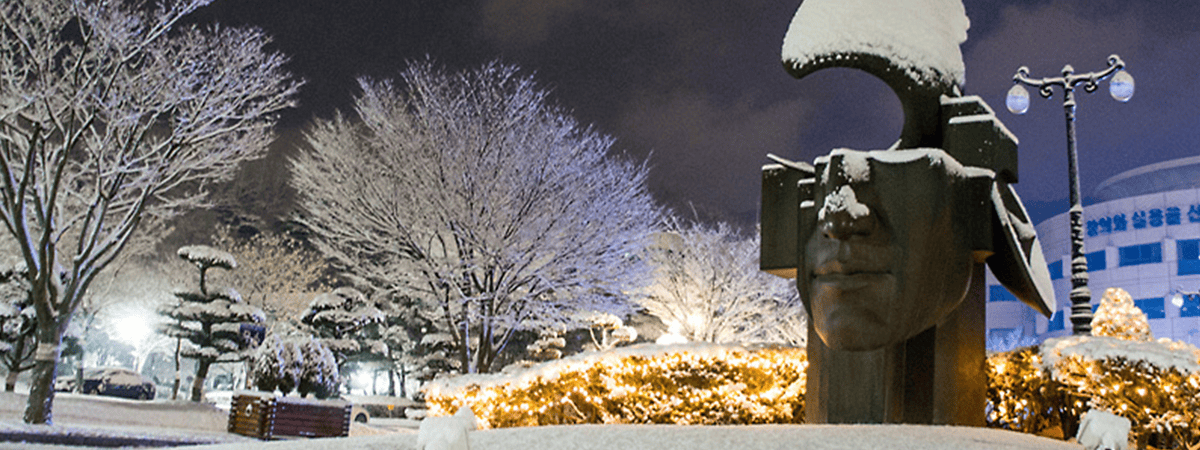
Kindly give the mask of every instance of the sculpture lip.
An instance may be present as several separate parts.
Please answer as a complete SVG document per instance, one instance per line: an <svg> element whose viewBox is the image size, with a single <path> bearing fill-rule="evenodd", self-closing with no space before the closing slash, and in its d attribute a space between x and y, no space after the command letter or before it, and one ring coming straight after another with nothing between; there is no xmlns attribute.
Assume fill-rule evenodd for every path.
<svg viewBox="0 0 1200 450"><path fill-rule="evenodd" d="M847 261L839 260L835 260L819 264L813 271L813 276L820 278L834 278L852 276L861 276L890 275L892 272L885 267L865 261L851 260Z"/></svg>

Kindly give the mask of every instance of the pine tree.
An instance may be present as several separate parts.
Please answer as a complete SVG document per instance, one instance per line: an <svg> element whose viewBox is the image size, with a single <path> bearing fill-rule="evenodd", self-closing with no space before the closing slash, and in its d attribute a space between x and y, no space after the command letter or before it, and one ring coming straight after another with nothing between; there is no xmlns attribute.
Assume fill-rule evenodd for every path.
<svg viewBox="0 0 1200 450"><path fill-rule="evenodd" d="M300 321L309 327L312 334L332 351L339 367L351 359L373 355L382 357L387 355L387 347L379 338L378 325L383 323L385 318L383 312L362 293L354 288L342 287L320 295L311 300Z"/></svg>
<svg viewBox="0 0 1200 450"><path fill-rule="evenodd" d="M0 363L6 368L8 373L5 383L5 392L13 392L17 378L20 373L33 368L32 356L36 347L36 312L31 298L27 274L23 263L0 266Z"/></svg>
<svg viewBox="0 0 1200 450"><path fill-rule="evenodd" d="M1146 315L1134 303L1129 293L1120 288L1108 288L1104 295L1092 321L1092 335L1097 336L1106 336L1133 341L1149 341L1153 339Z"/></svg>
<svg viewBox="0 0 1200 450"><path fill-rule="evenodd" d="M320 399L333 397L337 392L337 388L340 382L340 376L334 352L322 342L316 339L309 338L301 340L295 344L302 358L302 365L301 375L297 385L297 390L301 396L306 396L311 393L316 397Z"/></svg>
<svg viewBox="0 0 1200 450"><path fill-rule="evenodd" d="M203 393L203 386L210 367L213 363L239 361L245 358L245 350L253 344L242 337L242 324L265 322L263 311L246 303L236 291L230 288L214 292L209 289L206 283L207 271L215 267L231 270L237 266L233 257L226 252L207 246L184 246L177 253L180 257L196 265L200 272L199 291L184 291L174 293L179 302L161 308L160 313L173 320L162 328L165 334L178 339L176 367L180 356L197 360L197 370L191 392L191 401L200 401ZM181 344L184 339L193 345L184 349Z"/></svg>

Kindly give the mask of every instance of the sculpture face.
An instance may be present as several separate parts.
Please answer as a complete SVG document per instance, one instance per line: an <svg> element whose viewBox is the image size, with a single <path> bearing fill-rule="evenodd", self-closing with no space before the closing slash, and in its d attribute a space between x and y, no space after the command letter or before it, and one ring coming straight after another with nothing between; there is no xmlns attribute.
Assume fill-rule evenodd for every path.
<svg viewBox="0 0 1200 450"><path fill-rule="evenodd" d="M963 191L977 188L975 183L963 183L971 175L940 150L910 150L883 152L862 152L839 150L831 154L814 188L811 226L807 240L803 240L802 270L797 285L809 311L814 329L829 348L864 352L899 343L937 324L961 302L966 293L972 273L973 255L967 216L979 209Z"/></svg>

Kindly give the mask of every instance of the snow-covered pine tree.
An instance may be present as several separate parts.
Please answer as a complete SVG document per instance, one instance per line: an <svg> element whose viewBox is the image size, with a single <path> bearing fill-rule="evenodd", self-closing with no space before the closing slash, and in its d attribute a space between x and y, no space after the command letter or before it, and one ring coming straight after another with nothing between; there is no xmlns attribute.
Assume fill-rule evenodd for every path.
<svg viewBox="0 0 1200 450"><path fill-rule="evenodd" d="M36 311L30 296L30 289L24 264L19 262L14 264L6 264L0 268L0 363L6 368L5 392L13 392L19 374L34 367L32 358L36 345Z"/></svg>
<svg viewBox="0 0 1200 450"><path fill-rule="evenodd" d="M197 370L191 391L191 400L199 402L202 398L204 383L211 365L218 362L233 362L243 360L250 345L242 335L242 324L265 322L265 316L261 310L246 303L236 291L230 288L214 292L207 287L206 280L207 270L217 267L229 270L237 267L234 257L226 252L207 246L184 246L177 253L179 257L197 266L200 273L199 291L182 291L174 293L179 301L161 308L160 313L172 320L163 327L162 331L169 336L188 341L193 346L185 347L177 344L177 357L194 358L197 362Z"/></svg>
<svg viewBox="0 0 1200 450"><path fill-rule="evenodd" d="M334 353L339 369L349 360L372 357L382 358L387 356L387 347L380 338L379 325L383 324L385 319L383 312L361 292L351 287L341 287L332 291L318 295L311 301L301 318L301 322L309 327L309 331Z"/></svg>
<svg viewBox="0 0 1200 450"><path fill-rule="evenodd" d="M389 376L389 395L396 395L398 383L400 396L407 396L406 384L409 379L427 382L439 374L454 372L457 363L453 357L454 339L450 334L439 332L436 323L421 314L419 309L426 304L412 297L400 295L393 295L378 304L384 314L385 320L381 327L380 337L388 350L387 356L392 366Z"/></svg>
<svg viewBox="0 0 1200 450"><path fill-rule="evenodd" d="M334 354L329 347L316 338L301 339L294 344L298 349L301 356L301 375L296 388L301 397L311 394L320 399L333 397L337 394L340 381L339 369Z"/></svg>
<svg viewBox="0 0 1200 450"><path fill-rule="evenodd" d="M1120 288L1107 288L1091 323L1093 336L1107 336L1130 341L1149 341L1153 340L1147 317L1143 311L1138 308L1127 291Z"/></svg>
<svg viewBox="0 0 1200 450"><path fill-rule="evenodd" d="M249 377L256 388L261 391L271 392L278 390L285 395L295 390L303 376L303 358L295 338L284 338L275 333L268 334L264 341L254 352L251 357L251 365Z"/></svg>

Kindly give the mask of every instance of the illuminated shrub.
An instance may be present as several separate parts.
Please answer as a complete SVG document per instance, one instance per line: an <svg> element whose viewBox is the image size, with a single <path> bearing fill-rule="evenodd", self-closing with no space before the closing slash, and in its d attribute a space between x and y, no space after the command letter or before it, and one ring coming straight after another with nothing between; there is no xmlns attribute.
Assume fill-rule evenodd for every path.
<svg viewBox="0 0 1200 450"><path fill-rule="evenodd" d="M1162 339L1155 341L1137 341L1105 336L1079 336L1045 341L1040 348L1027 348L988 357L989 384L987 421L989 426L1039 434L1050 427L1077 423L1080 415L1089 409L1100 409L1128 418L1132 422L1131 435L1143 449L1148 441L1161 449L1181 445L1200 446L1200 350L1188 344Z"/></svg>
<svg viewBox="0 0 1200 450"><path fill-rule="evenodd" d="M1049 414L1060 403L1060 393L1055 383L1047 377L1041 367L1041 357L1036 347L1029 347L990 356L987 361L988 380L986 418L988 425L993 427L1036 434L1059 424L1058 414Z"/></svg>
<svg viewBox="0 0 1200 450"><path fill-rule="evenodd" d="M1136 306L1131 296L1124 290L1120 288L1107 288L1091 323L1092 335L1113 337L1125 340L1142 341L1149 341L1153 340L1147 317L1141 309Z"/></svg>
<svg viewBox="0 0 1200 450"><path fill-rule="evenodd" d="M781 423L799 423L803 421L806 355L803 349L748 349L741 347L708 345L661 346L646 345L622 348L600 353L590 353L537 365L519 373L468 376L436 381L425 390L431 416L449 415L464 405L470 406L483 423L491 427L502 427L597 423L639 423L711 425Z"/></svg>

